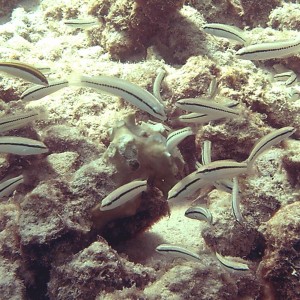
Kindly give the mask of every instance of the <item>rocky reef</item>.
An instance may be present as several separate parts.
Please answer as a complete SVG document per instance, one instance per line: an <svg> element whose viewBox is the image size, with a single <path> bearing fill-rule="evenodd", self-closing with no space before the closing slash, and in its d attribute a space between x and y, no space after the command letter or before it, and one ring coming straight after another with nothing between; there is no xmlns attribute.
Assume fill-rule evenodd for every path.
<svg viewBox="0 0 300 300"><path fill-rule="evenodd" d="M16 7L19 2L22 2L18 0L1 0L0 3L0 17L6 16L9 13Z"/></svg>
<svg viewBox="0 0 300 300"><path fill-rule="evenodd" d="M287 57L255 61L239 59L236 54L243 46L226 38L216 37L204 31L204 24L218 22L239 27L247 37L247 43L252 44L295 37L298 33L298 4L275 0L265 1L243 1L121 0L67 1L47 0L29 5L12 1L0 1L0 15L6 16L0 24L1 62L18 61L29 64L43 71L50 83L66 79L67 87L33 101L21 100L31 84L18 77L13 78L3 74L0 83L0 117L33 111L41 112L36 120L0 135L26 138L42 141L48 149L47 153L26 156L2 153L0 144L0 184L13 177L23 175L23 182L8 196L2 196L0 204L0 299L151 299L298 299L300 287L299 203L300 199L300 109L297 91L300 68L298 52ZM238 177L240 205L243 221L239 223L232 209L232 197L230 193L217 189L211 184L184 201L168 200L168 193L181 179L195 171L200 160L204 141L211 141L211 160L247 161L251 150L258 140L277 129L291 126L296 130L289 139L262 153L256 160L253 169ZM115 77L131 83L152 93L159 92L166 119L161 121L148 111L139 109L135 98L130 104L125 97L103 93L97 89L84 86L81 75L97 78L102 75L111 76L110 85L116 89ZM177 106L178 99L199 97L225 106L233 103L238 114L233 118L223 118L202 124L184 122L179 118L185 112ZM134 180L147 180L147 190L112 210L102 210L102 200L119 187ZM154 248L163 243L183 246L200 256L201 261L189 261L161 256ZM196 204L208 208L214 218L212 224L184 217L187 208ZM172 133L189 126L192 133L170 152L168 142ZM235 263L245 263L249 269L243 271L227 267L218 260L216 252ZM297 77L291 85L274 80L275 73L293 71ZM164 79L156 83L162 69L165 73ZM216 82L217 88L211 93L211 82ZM77 23L75 27L68 24L68 20ZM145 102L153 109L150 98Z"/></svg>

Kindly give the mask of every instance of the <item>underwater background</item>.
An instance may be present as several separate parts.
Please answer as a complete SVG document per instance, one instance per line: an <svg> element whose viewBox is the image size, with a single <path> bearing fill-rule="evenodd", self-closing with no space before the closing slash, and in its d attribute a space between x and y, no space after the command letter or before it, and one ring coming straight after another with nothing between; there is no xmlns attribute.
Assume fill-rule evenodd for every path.
<svg viewBox="0 0 300 300"><path fill-rule="evenodd" d="M298 1L256 0L98 0L34 1L0 0L0 294L0 300L40 299L63 300L158 299L169 300L193 299L197 300L256 299L300 300L300 82L300 5Z"/></svg>

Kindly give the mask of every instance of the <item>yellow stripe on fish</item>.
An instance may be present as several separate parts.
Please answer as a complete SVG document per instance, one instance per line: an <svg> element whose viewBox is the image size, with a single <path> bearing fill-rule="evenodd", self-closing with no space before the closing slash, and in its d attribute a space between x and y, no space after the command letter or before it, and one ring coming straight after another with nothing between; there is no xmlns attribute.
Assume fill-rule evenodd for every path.
<svg viewBox="0 0 300 300"><path fill-rule="evenodd" d="M44 85L44 86L48 85L48 81L47 79L42 72L41 72L36 68L30 65L24 63L18 62L2 62L4 61L0 62L0 72L2 72L8 74L12 76L21 78L29 82L40 85Z"/></svg>

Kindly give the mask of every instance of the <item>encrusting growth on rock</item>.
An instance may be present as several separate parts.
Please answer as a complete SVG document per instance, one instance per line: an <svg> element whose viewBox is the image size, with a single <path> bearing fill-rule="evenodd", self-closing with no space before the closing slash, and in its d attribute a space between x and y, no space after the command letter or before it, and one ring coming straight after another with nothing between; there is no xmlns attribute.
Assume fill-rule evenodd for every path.
<svg viewBox="0 0 300 300"><path fill-rule="evenodd" d="M106 243L103 239L99 239L86 248L75 255L68 261L63 264L55 266L51 272L51 279L48 285L50 291L49 298L54 300L73 299L83 299L87 297L94 300L97 295L111 292L115 290L121 290L124 288L136 287L137 289L141 289L156 278L155 269L132 263L121 257L113 250Z"/></svg>
<svg viewBox="0 0 300 300"><path fill-rule="evenodd" d="M299 4L270 0L265 1L139 0L53 0L20 2L11 14L7 14L18 1L0 1L0 15L4 15L0 27L1 71L0 90L0 300L43 299L57 300L76 299L92 300L129 299L259 299L272 295L275 299L299 299L299 235L300 163L299 138L300 134L299 103L300 92L298 42Z"/></svg>

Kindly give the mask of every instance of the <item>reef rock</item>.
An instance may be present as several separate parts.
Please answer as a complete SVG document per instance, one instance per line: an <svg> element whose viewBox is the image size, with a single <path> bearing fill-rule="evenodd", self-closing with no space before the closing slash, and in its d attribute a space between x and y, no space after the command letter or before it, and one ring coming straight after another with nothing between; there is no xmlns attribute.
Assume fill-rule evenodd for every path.
<svg viewBox="0 0 300 300"><path fill-rule="evenodd" d="M281 299L292 300L300 298L300 268L299 264L300 260L300 206L300 198L298 201L282 208L265 224L261 226L260 230L264 234L266 241L266 251L260 266L259 271L265 282L266 286L266 293L268 293L268 289L272 290L276 299Z"/></svg>
<svg viewBox="0 0 300 300"><path fill-rule="evenodd" d="M54 266L51 272L48 286L49 296L51 300L80 299L87 299L91 300L101 293L101 295L112 291L135 286L138 288L142 288L155 279L155 273L154 269L131 263L122 258L101 239L95 242L88 247L75 255L62 265Z"/></svg>

